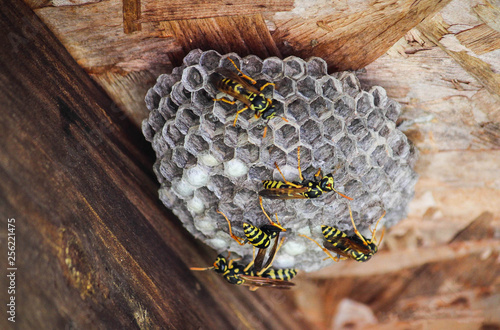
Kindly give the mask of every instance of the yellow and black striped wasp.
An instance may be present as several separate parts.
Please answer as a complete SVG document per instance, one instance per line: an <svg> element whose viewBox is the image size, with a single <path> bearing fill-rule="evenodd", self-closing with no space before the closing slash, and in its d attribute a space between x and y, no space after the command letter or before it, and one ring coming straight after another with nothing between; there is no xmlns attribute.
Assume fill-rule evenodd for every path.
<svg viewBox="0 0 500 330"><path fill-rule="evenodd" d="M297 274L296 269L268 269L259 275L257 275L253 268L251 263L245 267L236 263L237 260L229 260L230 252L227 258L220 254L217 257L212 267L203 268L193 267L189 269L199 271L209 270L212 269L221 274L230 284L249 286L250 290L254 291L260 287L271 287L281 289L289 289L296 284L289 281Z"/></svg>
<svg viewBox="0 0 500 330"><path fill-rule="evenodd" d="M259 197L260 206L263 212L272 225L264 225L259 228L251 224L245 222L243 225L244 233L246 237L245 239L239 237L233 234L232 231L231 223L224 213L217 211L219 213L226 219L229 227L229 234L238 244L243 245L249 242L254 248L254 256L255 254L255 248L259 249L257 254L253 259L253 265L255 273L259 276L267 271L271 266L274 260L274 258L283 243L284 237L280 240L279 236L282 231L287 231L280 224L277 215L276 216L277 222L273 222L269 216L264 210L261 197ZM272 248L269 253L268 258L264 266L264 262L266 252L271 243L272 238L275 240Z"/></svg>
<svg viewBox="0 0 500 330"><path fill-rule="evenodd" d="M304 179L300 165L300 145L297 150L298 158L298 170L301 181L299 182L293 182L287 181L276 162L274 164L283 178L284 182L272 180L264 180L262 181L264 189L259 192L259 195L271 199L305 199L316 198L327 192L334 191L341 196L347 199L351 200L353 199L341 193L334 189L334 181L332 173L323 176L320 168L315 175L316 180L313 181Z"/></svg>
<svg viewBox="0 0 500 330"><path fill-rule="evenodd" d="M374 230L369 229L372 234L371 239L367 239L358 231L354 222L350 205L348 204L351 221L354 229L355 235L349 236L339 229L325 225L321 226L323 235L325 240L323 248L317 241L303 234L298 234L312 241L320 247L328 256L330 258L336 262L350 258L360 262L368 261L378 251L378 247L384 236L384 231L378 243L376 241L376 229L379 223L385 215L385 210L376 223ZM329 251L336 253L336 258Z"/></svg>
<svg viewBox="0 0 500 330"><path fill-rule="evenodd" d="M274 86L274 83L268 82L263 85L258 89L254 86L257 82L253 79L242 72L237 66L232 59L228 57L227 59L234 65L239 74L226 68L217 68L215 73L210 76L209 81L221 92L233 97L236 100L230 100L224 97L218 99L214 99L214 101L222 101L229 104L235 104L237 100L243 103L245 106L241 109L237 111L233 125L235 127L239 114L248 109L253 110L256 118L260 118L262 115L262 119L269 120L276 116L276 110L274 105L272 99L266 98L262 92L266 87L270 85ZM264 138L266 134L266 130L264 131Z"/></svg>

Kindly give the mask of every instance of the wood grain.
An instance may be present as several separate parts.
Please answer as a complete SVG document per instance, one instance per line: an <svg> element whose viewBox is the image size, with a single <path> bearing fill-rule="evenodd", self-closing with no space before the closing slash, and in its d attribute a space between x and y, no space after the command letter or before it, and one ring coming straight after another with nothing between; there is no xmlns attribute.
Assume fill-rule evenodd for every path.
<svg viewBox="0 0 500 330"><path fill-rule="evenodd" d="M276 56L280 57L280 53L273 40L261 15L250 15L212 18L161 22L160 25L162 30L165 35L173 35L175 39L180 43L181 48L177 51L170 52L170 58L174 66L181 65L183 57L191 50L198 48L204 50L216 50L222 54L231 52L235 52L242 57L251 54L264 58L272 56Z"/></svg>
<svg viewBox="0 0 500 330"><path fill-rule="evenodd" d="M101 89L97 87L25 4L16 0L2 0L0 27L4 33L0 37L1 98L0 145L0 187L1 237L6 237L6 217L16 218L17 263L18 271L16 299L18 315L16 326L23 328L131 328L253 328L301 328L308 326L291 312L292 305L283 294L270 291L253 293L243 288L229 286L213 272L193 274L187 267L210 265L215 255L199 247L157 200L157 186L152 171L152 153L137 128L132 125ZM3 316L0 327L5 329L7 320Z"/></svg>
<svg viewBox="0 0 500 330"><path fill-rule="evenodd" d="M272 11L272 12L293 10L293 0L240 0L236 1L218 0L207 1L161 0L142 0L142 17L140 22L181 20L205 18L223 16L246 15L256 14L266 11Z"/></svg>
<svg viewBox="0 0 500 330"><path fill-rule="evenodd" d="M321 56L328 62L332 71L355 70L364 67L382 55L398 40L425 18L434 14L444 7L451 0L430 0L418 1L406 0L402 1L382 0L376 0L345 8L341 2L336 2L332 7L331 3L307 7L306 16L301 19L297 19L297 13L302 13L297 7L294 12L275 15L274 19L277 27L273 37L284 56L293 55L298 55L305 58L312 56Z"/></svg>

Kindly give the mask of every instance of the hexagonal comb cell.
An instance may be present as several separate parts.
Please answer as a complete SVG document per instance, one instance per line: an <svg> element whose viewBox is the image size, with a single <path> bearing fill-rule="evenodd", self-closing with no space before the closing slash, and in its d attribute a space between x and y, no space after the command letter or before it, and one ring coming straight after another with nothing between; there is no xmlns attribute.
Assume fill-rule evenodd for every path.
<svg viewBox="0 0 500 330"><path fill-rule="evenodd" d="M361 230L368 228L384 210L387 212L385 226L392 226L405 217L418 175L412 169L416 161L417 151L395 124L401 110L400 105L389 99L384 89L376 86L364 92L355 74L345 72L328 75L326 62L316 56L306 60L294 56L281 60L276 57L262 59L252 54L242 58L234 53L220 55L217 51L192 50L185 58L181 67L174 68L171 74L162 74L144 98L150 112L142 125L144 136L150 141L158 157L153 169L161 185L159 192L160 200L177 215L186 228L196 237L203 237L204 242L221 252L228 249L248 261L252 254L251 246L239 246L228 234L228 226L224 219L216 210L222 210L230 219L235 233L243 235L242 224L244 220L258 226L269 224L260 207L258 195L264 188L262 180L283 180L275 165L279 165L287 180L299 180L297 150L300 145L300 168L305 179L319 181L318 169L322 169L323 175L332 173L336 190L352 198L351 204L355 220ZM305 270L316 270L331 263L317 246L296 233L305 233L321 243L321 225L332 225L351 234L352 228L346 199L333 192L326 192L315 199L263 199L263 207L270 216L277 214L281 223L287 229L286 240L275 261L275 267L295 267ZM269 121L254 117L254 111L244 111L239 116L235 127L233 123L237 111L244 107L239 100L232 105L222 101L213 102L213 98L231 97L217 90L209 81L209 76L222 67L237 73L229 58L246 74L257 81L256 87L271 82L264 90L266 97L272 98L277 115Z"/></svg>

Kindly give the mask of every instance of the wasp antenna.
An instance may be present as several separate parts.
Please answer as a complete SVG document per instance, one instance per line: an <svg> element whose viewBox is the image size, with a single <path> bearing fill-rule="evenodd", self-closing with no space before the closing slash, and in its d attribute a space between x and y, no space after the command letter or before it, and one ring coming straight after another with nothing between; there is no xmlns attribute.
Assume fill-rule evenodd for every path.
<svg viewBox="0 0 500 330"><path fill-rule="evenodd" d="M315 243L318 247L322 249L328 256L327 260L329 258L336 262L337 262L342 259L337 257L333 257L329 251L318 243L317 241L305 235L301 234L297 235L308 239Z"/></svg>
<svg viewBox="0 0 500 330"><path fill-rule="evenodd" d="M201 268L199 267L190 267L190 270L197 271L202 271L214 269L213 265L212 267Z"/></svg>
<svg viewBox="0 0 500 330"><path fill-rule="evenodd" d="M341 196L349 200L353 200L354 199L343 194L336 190L337 189L332 188L332 190Z"/></svg>
<svg viewBox="0 0 500 330"><path fill-rule="evenodd" d="M354 221L351 208L349 202L348 205L350 216L351 221L356 235L363 241L365 245L368 245L368 242L366 240L357 229Z"/></svg>

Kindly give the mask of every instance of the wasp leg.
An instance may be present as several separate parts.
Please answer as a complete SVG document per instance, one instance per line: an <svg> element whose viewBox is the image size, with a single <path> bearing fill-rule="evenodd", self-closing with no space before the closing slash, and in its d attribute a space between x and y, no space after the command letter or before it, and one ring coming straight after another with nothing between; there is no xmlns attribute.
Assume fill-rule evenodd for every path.
<svg viewBox="0 0 500 330"><path fill-rule="evenodd" d="M237 110L236 116L233 123L233 126L235 126L238 118L239 114L248 109L248 106L245 106L245 107L241 109L238 112Z"/></svg>
<svg viewBox="0 0 500 330"><path fill-rule="evenodd" d="M384 211L383 215L380 217L376 223L373 232L370 228L371 234L372 232L372 237L370 241L368 242L372 243L374 240L376 236L376 232L378 225L382 218L386 215L386 211ZM382 240L385 233L385 228L384 228L380 241L378 243L379 245Z"/></svg>
<svg viewBox="0 0 500 330"><path fill-rule="evenodd" d="M224 97L223 97L219 99L214 98L214 99L211 100L215 101L222 101L224 102L232 105L236 103L238 101L234 100L230 100Z"/></svg>
<svg viewBox="0 0 500 330"><path fill-rule="evenodd" d="M255 251L256 249L254 245L253 249L252 260L244 269L244 272L247 272L251 267L252 266L254 265L255 255Z"/></svg>
<svg viewBox="0 0 500 330"><path fill-rule="evenodd" d="M339 258L341 257L336 257L332 256L332 255L327 249L322 246L315 240L305 235L301 234L298 235L305 238L306 238L310 240L316 244L319 247L327 254L329 258L336 262L337 262L343 259Z"/></svg>
<svg viewBox="0 0 500 330"><path fill-rule="evenodd" d="M214 266L210 267L203 268L197 267L190 267L190 270L197 271L202 271L214 269Z"/></svg>
<svg viewBox="0 0 500 330"><path fill-rule="evenodd" d="M293 187L298 188L302 188L302 186L300 185L295 184L287 180L286 179L284 175L280 169L277 163L275 162L274 164L277 169L281 175L285 183Z"/></svg>
<svg viewBox="0 0 500 330"><path fill-rule="evenodd" d="M314 175L317 179L318 180L320 181L323 177L322 172L320 167L315 175Z"/></svg>
<svg viewBox="0 0 500 330"><path fill-rule="evenodd" d="M232 229L231 224L229 220L225 215L225 214L218 210L217 209L217 213L221 214L226 220L228 224L229 228L229 233L232 238L236 241L237 241L239 245L245 245L244 239L238 237L232 233Z"/></svg>
<svg viewBox="0 0 500 330"><path fill-rule="evenodd" d="M271 86L275 87L275 84L270 82L267 82L267 83L262 86L261 86L259 90L261 91L266 87L270 85L273 85Z"/></svg>
<svg viewBox="0 0 500 330"><path fill-rule="evenodd" d="M286 231L286 229L281 226L278 219L277 215L276 214L277 223L273 222L264 209L262 202L262 198L263 197L259 196L259 200L261 208L263 212L273 226L274 226L281 229L282 231Z"/></svg>
<svg viewBox="0 0 500 330"><path fill-rule="evenodd" d="M300 164L300 146L298 146L297 152L298 168L299 176L301 180L301 181L305 181L304 180L301 169Z"/></svg>
<svg viewBox="0 0 500 330"><path fill-rule="evenodd" d="M239 73L241 77L246 79L252 83L253 85L256 84L256 81L250 77L246 75L240 70L232 59L228 57L227 59L231 62Z"/></svg>
<svg viewBox="0 0 500 330"><path fill-rule="evenodd" d="M352 211L349 202L348 205L350 216L351 221L356 235L363 241L365 245L367 245L369 244L363 236L357 229L357 228L353 219Z"/></svg>

